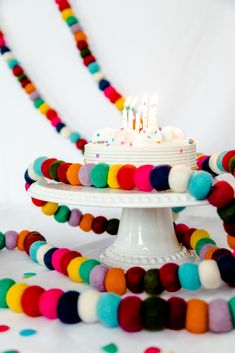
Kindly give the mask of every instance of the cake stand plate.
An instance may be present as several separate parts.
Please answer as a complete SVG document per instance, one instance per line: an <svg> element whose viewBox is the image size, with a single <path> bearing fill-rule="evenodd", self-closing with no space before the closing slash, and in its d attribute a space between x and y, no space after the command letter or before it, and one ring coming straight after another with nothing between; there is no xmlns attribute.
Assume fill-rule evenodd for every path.
<svg viewBox="0 0 235 353"><path fill-rule="evenodd" d="M43 179L32 184L28 191L29 195L37 199L78 206L103 207L119 207L123 209L117 236L113 244L105 249L100 256L101 261L110 266L120 267L127 269L133 266L140 266L146 269L160 266L167 262L181 263L194 260L194 255L184 247L178 243L174 230L171 207L192 206L209 204L207 201L198 201L187 193L155 192L148 193L135 190L130 191L110 189L97 189L89 187L83 187L60 184Z"/></svg>

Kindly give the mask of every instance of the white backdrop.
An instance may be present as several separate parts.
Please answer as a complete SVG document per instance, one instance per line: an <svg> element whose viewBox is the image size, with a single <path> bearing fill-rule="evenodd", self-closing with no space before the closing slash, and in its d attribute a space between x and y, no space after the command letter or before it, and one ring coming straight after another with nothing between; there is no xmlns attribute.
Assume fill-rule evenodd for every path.
<svg viewBox="0 0 235 353"><path fill-rule="evenodd" d="M74 1L75 9L86 31L95 54L105 73L117 89L125 95L136 95L141 96L143 92L152 93L156 92L160 95L159 117L161 125L171 124L183 128L189 137L193 137L198 141L198 151L211 152L234 147L235 83L235 0L120 0L116 2L107 0L94 1L90 0ZM59 111L64 119L74 128L85 133L88 138L98 128L109 125L118 127L120 120L120 115L98 90L90 75L83 66L72 37L60 18L53 0L0 0L0 22L15 53L47 100ZM81 157L72 145L57 135L47 122L34 108L9 71L5 63L0 59L0 184L0 200L4 203L24 203L28 201L23 190L23 171L35 157L42 155L54 156L73 161Z"/></svg>

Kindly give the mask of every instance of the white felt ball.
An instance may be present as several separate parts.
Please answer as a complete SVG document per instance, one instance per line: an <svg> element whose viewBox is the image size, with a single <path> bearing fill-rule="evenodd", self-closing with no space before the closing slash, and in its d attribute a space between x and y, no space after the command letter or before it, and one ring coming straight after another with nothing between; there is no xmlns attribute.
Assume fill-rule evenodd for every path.
<svg viewBox="0 0 235 353"><path fill-rule="evenodd" d="M9 52L7 52L3 54L3 56L4 60L8 61L9 60L14 59L13 53Z"/></svg>
<svg viewBox="0 0 235 353"><path fill-rule="evenodd" d="M65 138L69 138L69 136L70 136L72 132L71 128L70 128L66 126L64 127L60 130L60 135Z"/></svg>
<svg viewBox="0 0 235 353"><path fill-rule="evenodd" d="M93 323L98 321L97 312L96 307L97 309L97 303L100 296L99 292L95 290L87 290L87 291L81 294L80 295L78 301L78 313L82 321L88 323Z"/></svg>
<svg viewBox="0 0 235 353"><path fill-rule="evenodd" d="M49 244L45 244L43 245L38 249L36 257L39 264L41 265L45 265L44 262L44 256L46 253L48 251L53 248L55 247Z"/></svg>
<svg viewBox="0 0 235 353"><path fill-rule="evenodd" d="M98 73L94 73L92 76L96 83L97 82L98 82L104 78L104 74L101 72L96 72Z"/></svg>
<svg viewBox="0 0 235 353"><path fill-rule="evenodd" d="M29 164L31 165L28 167L28 174L31 179L35 181L39 180L42 178L36 174L33 168L33 164Z"/></svg>
<svg viewBox="0 0 235 353"><path fill-rule="evenodd" d="M223 282L221 278L219 270L217 264L215 260L203 260L199 265L199 275L202 286L203 287L207 289L215 289L219 287L220 287Z"/></svg>
<svg viewBox="0 0 235 353"><path fill-rule="evenodd" d="M193 172L191 168L187 166L181 165L177 166L175 166L171 168L169 175L168 182L171 190L175 192L180 192L178 193L186 192L189 180Z"/></svg>

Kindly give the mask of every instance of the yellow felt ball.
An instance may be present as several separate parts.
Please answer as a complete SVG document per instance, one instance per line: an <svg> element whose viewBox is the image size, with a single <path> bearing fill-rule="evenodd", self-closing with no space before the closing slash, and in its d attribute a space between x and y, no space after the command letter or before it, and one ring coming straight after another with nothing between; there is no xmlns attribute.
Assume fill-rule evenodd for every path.
<svg viewBox="0 0 235 353"><path fill-rule="evenodd" d="M7 293L6 298L6 302L9 308L13 311L17 313L23 313L23 310L21 304L21 299L24 292L27 287L29 287L27 284L23 283L17 283L10 287L10 288Z"/></svg>
<svg viewBox="0 0 235 353"><path fill-rule="evenodd" d="M73 17L75 16L73 11L70 7L70 10L69 8L64 10L61 12L61 15L62 19L66 21L68 18L73 16Z"/></svg>
<svg viewBox="0 0 235 353"><path fill-rule="evenodd" d="M81 256L73 259L69 264L67 270L69 278L73 281L76 282L80 283L83 282L83 281L79 274L79 269L82 263L86 261L88 259L86 258Z"/></svg>
<svg viewBox="0 0 235 353"><path fill-rule="evenodd" d="M121 164L117 164L110 166L110 167L108 175L108 179L107 182L109 187L115 189L120 188L120 187L117 180L117 174L119 170L122 166Z"/></svg>
<svg viewBox="0 0 235 353"><path fill-rule="evenodd" d="M50 104L44 103L39 107L39 110L41 114L46 115L47 113L51 108L49 105Z"/></svg>
<svg viewBox="0 0 235 353"><path fill-rule="evenodd" d="M210 238L210 234L205 230L202 229L198 229L194 231L191 236L190 240L190 244L193 249L196 249L196 245L198 241L204 238Z"/></svg>
<svg viewBox="0 0 235 353"><path fill-rule="evenodd" d="M123 97L119 98L115 103L115 107L116 106L118 110L122 111L124 107L125 99Z"/></svg>
<svg viewBox="0 0 235 353"><path fill-rule="evenodd" d="M42 212L46 215L51 216L58 210L59 205L57 203L51 202L47 202L46 204L41 207Z"/></svg>

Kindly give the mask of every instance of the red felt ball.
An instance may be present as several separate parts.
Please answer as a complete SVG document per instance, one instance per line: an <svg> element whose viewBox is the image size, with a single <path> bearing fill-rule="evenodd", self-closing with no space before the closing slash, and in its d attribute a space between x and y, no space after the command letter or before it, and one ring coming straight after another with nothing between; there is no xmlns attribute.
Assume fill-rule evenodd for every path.
<svg viewBox="0 0 235 353"><path fill-rule="evenodd" d="M58 181L63 183L66 184L70 184L67 178L67 172L68 168L73 164L71 163L62 163L58 166L57 171L57 177Z"/></svg>
<svg viewBox="0 0 235 353"><path fill-rule="evenodd" d="M77 48L81 51L83 49L88 48L88 44L85 40L81 40L77 42Z"/></svg>
<svg viewBox="0 0 235 353"><path fill-rule="evenodd" d="M127 287L131 292L136 293L142 293L144 290L144 277L146 272L143 268L139 267L135 266L137 267L132 267L128 269L125 275L126 279L126 283Z"/></svg>
<svg viewBox="0 0 235 353"><path fill-rule="evenodd" d="M228 172L230 172L229 166L229 162L232 157L235 156L235 150L230 150L232 151L228 151L224 156L222 160L222 165L224 169Z"/></svg>
<svg viewBox="0 0 235 353"><path fill-rule="evenodd" d="M21 75L22 73L23 75L23 70L19 65L15 65L17 66L14 66L13 71L12 69L14 76L16 76L17 77Z"/></svg>
<svg viewBox="0 0 235 353"><path fill-rule="evenodd" d="M67 269L70 262L75 258L81 256L81 254L79 252L75 251L67 251L62 257L60 261L60 265L61 273L65 274L63 275L68 275Z"/></svg>
<svg viewBox="0 0 235 353"><path fill-rule="evenodd" d="M86 67L90 65L89 64L96 61L96 58L92 55L90 55L86 57L83 59L83 62Z"/></svg>
<svg viewBox="0 0 235 353"><path fill-rule="evenodd" d="M222 256L227 255L227 254L232 255L231 251L225 248L220 248L216 250L215 250L212 255L212 259L216 261L217 261L218 258Z"/></svg>
<svg viewBox="0 0 235 353"><path fill-rule="evenodd" d="M25 79L21 82L21 87L24 88L29 84L32 82L27 78Z"/></svg>
<svg viewBox="0 0 235 353"><path fill-rule="evenodd" d="M58 117L58 113L53 109L49 109L46 114L46 118L47 116L48 120L51 120L57 117Z"/></svg>
<svg viewBox="0 0 235 353"><path fill-rule="evenodd" d="M234 236L235 238L235 224L228 224L224 223L223 225L225 230L230 236Z"/></svg>
<svg viewBox="0 0 235 353"><path fill-rule="evenodd" d="M38 286L34 285L36 286L30 286L26 288L22 296L21 301L22 308L25 314L31 317L36 317L41 316L41 313L39 307L39 301L41 296L45 290L42 287Z"/></svg>
<svg viewBox="0 0 235 353"><path fill-rule="evenodd" d="M129 332L136 332L141 330L142 328L141 315L141 307L142 301L140 298L133 296L129 296L123 299L122 299L119 305L118 310L118 319L119 325L124 331Z"/></svg>
<svg viewBox="0 0 235 353"><path fill-rule="evenodd" d="M174 330L178 330L183 329L185 328L186 314L187 308L187 304L184 299L177 297L172 297L167 301L168 305L168 310L167 325L166 323L167 328Z"/></svg>
<svg viewBox="0 0 235 353"><path fill-rule="evenodd" d="M178 224L176 224L175 227L175 231L177 239L181 244L182 241L182 237L185 231L189 230L189 228L186 224L180 223Z"/></svg>
<svg viewBox="0 0 235 353"><path fill-rule="evenodd" d="M70 4L65 0L63 0L59 2L59 9L61 12L66 9L70 8Z"/></svg>
<svg viewBox="0 0 235 353"><path fill-rule="evenodd" d="M93 219L91 228L95 234L101 234L105 232L107 228L108 222L108 220L103 216L98 216Z"/></svg>
<svg viewBox="0 0 235 353"><path fill-rule="evenodd" d="M117 100L121 98L121 95L116 91L112 92L111 92L108 98L109 98L109 99L111 103L115 103Z"/></svg>
<svg viewBox="0 0 235 353"><path fill-rule="evenodd" d="M87 140L85 139L79 139L76 143L76 145L77 149L82 150L83 150L85 145L87 144Z"/></svg>
<svg viewBox="0 0 235 353"><path fill-rule="evenodd" d="M234 196L234 190L232 186L228 183L225 181L217 181L212 187L212 188L209 194L208 193L207 199L209 202L211 204L216 207L223 207L230 203L233 200Z"/></svg>
<svg viewBox="0 0 235 353"><path fill-rule="evenodd" d="M33 243L37 241L46 241L46 240L40 233L36 232L31 232L25 237L24 242L24 246L25 252L29 255L30 248Z"/></svg>
<svg viewBox="0 0 235 353"><path fill-rule="evenodd" d="M192 249L190 242L192 234L196 229L197 228L191 228L187 230L187 232L186 230L182 236L182 241L181 241L184 246L188 249Z"/></svg>
<svg viewBox="0 0 235 353"><path fill-rule="evenodd" d="M47 202L48 201L44 201L33 198L31 198L32 201L35 206L40 207L46 204Z"/></svg>
<svg viewBox="0 0 235 353"><path fill-rule="evenodd" d="M134 165L128 164L123 166L119 169L119 170L117 174L117 180L119 185L121 189L127 190L131 190L135 187L134 176L136 168Z"/></svg>
<svg viewBox="0 0 235 353"><path fill-rule="evenodd" d="M49 170L51 164L57 161L57 159L55 158L50 158L46 160L42 163L41 167L41 171L44 177L49 178L47 179L51 179L50 173Z"/></svg>
<svg viewBox="0 0 235 353"><path fill-rule="evenodd" d="M173 292L178 291L181 287L178 276L178 271L179 267L177 264L173 263L167 263L161 267L159 272L160 280L165 290L169 292Z"/></svg>

